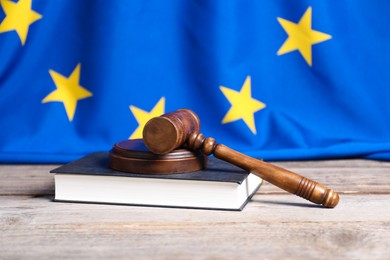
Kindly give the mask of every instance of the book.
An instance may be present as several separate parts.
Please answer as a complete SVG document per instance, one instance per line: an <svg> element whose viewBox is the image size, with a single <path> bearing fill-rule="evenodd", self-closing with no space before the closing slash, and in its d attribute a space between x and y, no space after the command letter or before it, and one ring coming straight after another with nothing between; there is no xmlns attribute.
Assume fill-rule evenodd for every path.
<svg viewBox="0 0 390 260"><path fill-rule="evenodd" d="M54 174L55 184L55 196L54 201L63 202L76 202L133 205L206 209L233 210L242 210L261 185L262 179L235 166L215 158L209 158L208 166L202 170L193 172L176 174L163 174L159 175L130 173L118 171L109 168L109 158L107 152L96 152L75 161L59 167L50 172Z"/></svg>

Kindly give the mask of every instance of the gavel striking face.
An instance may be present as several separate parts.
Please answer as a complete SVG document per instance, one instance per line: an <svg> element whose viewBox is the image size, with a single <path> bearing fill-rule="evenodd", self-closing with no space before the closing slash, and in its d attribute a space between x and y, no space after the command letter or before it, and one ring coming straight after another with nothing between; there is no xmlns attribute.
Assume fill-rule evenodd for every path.
<svg viewBox="0 0 390 260"><path fill-rule="evenodd" d="M217 144L213 138L206 138L199 132L200 128L200 121L197 115L189 109L181 109L149 120L145 126L143 132L143 138L145 144L151 152L158 154L165 154L170 152L179 147L184 147L193 150L200 150L207 155L214 154L215 157L233 164L247 171L252 173L284 190L297 195L317 204L321 204L326 207L331 208L335 207L339 201L339 195L335 192L318 183L290 171L240 153L222 144Z"/></svg>

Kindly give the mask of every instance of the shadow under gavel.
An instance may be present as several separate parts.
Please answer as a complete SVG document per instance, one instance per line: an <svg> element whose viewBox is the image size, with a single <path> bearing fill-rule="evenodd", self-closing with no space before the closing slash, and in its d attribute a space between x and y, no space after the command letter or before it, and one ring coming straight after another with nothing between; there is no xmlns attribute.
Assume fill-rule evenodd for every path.
<svg viewBox="0 0 390 260"><path fill-rule="evenodd" d="M186 109L182 109L150 119L145 126L143 132L143 136L144 142L150 151L156 154L166 154L181 146L194 151L199 150L206 155L212 154L217 158L224 160L258 176L264 180L284 190L306 199L314 203L322 205L329 208L333 208L339 203L339 195L334 191L316 182L290 171L240 153L222 144L217 144L214 138L206 138L199 132L200 128L200 122L198 117L193 111Z"/></svg>

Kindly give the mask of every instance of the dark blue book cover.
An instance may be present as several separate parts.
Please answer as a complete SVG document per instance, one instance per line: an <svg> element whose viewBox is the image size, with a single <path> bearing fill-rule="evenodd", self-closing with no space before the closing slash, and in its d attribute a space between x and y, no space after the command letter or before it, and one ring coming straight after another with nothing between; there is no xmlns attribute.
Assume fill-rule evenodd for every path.
<svg viewBox="0 0 390 260"><path fill-rule="evenodd" d="M154 178L186 180L212 181L221 182L234 182L240 184L246 179L249 173L233 165L213 157L210 157L206 168L200 171L176 174L148 174L128 173L115 170L109 168L109 158L107 152L96 152L75 161L59 167L51 171L51 173L83 174L86 175L103 175L148 178Z"/></svg>

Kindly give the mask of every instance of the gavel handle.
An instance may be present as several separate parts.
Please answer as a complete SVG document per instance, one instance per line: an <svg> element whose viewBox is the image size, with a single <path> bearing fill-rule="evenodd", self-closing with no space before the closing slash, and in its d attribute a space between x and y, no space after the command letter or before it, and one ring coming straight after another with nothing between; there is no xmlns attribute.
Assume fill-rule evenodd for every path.
<svg viewBox="0 0 390 260"><path fill-rule="evenodd" d="M339 198L338 194L334 191L318 183L293 172L287 170L254 158L247 156L232 149L222 144L217 144L213 153L215 157L224 160L258 176L266 181L271 183L280 188L317 204L321 204L326 207L331 208L335 207L338 204Z"/></svg>
<svg viewBox="0 0 390 260"><path fill-rule="evenodd" d="M193 134L189 139L188 145L191 149L196 150L200 149L206 155L214 154L215 157L235 165L258 176L264 180L271 183L280 188L317 204L321 204L326 207L333 208L339 203L339 195L334 191L318 183L293 172L287 170L254 158L248 156L238 152L222 144L216 144L214 138L204 138L202 134Z"/></svg>
<svg viewBox="0 0 390 260"><path fill-rule="evenodd" d="M213 152L215 157L233 164L241 168L258 176L264 180L271 183L280 188L317 204L321 204L326 207L331 208L335 207L338 203L339 199L339 195L334 191L318 183L293 172L287 170L265 162L245 155L234 150L222 144L217 144Z"/></svg>

